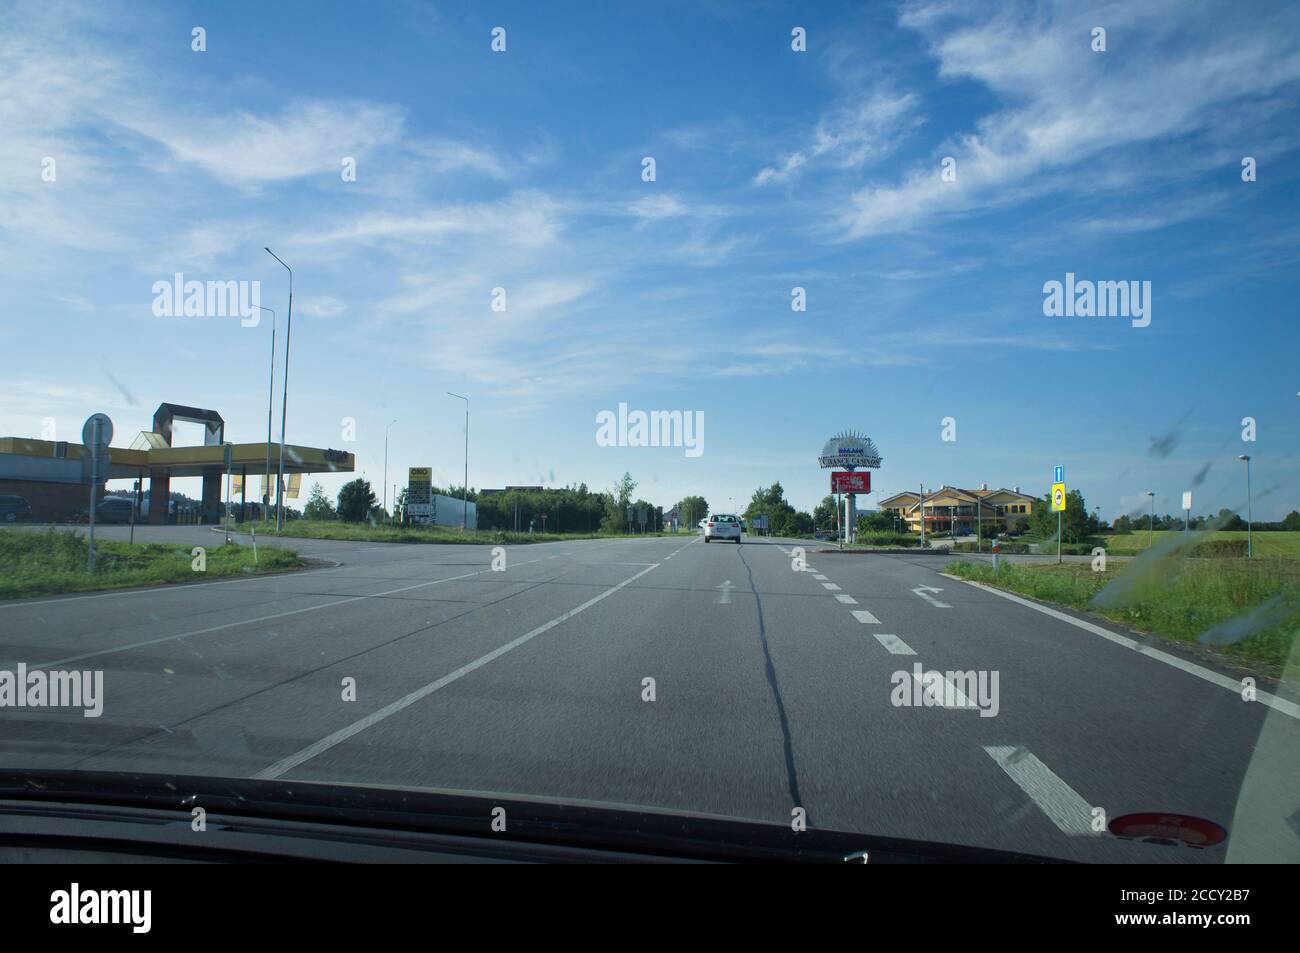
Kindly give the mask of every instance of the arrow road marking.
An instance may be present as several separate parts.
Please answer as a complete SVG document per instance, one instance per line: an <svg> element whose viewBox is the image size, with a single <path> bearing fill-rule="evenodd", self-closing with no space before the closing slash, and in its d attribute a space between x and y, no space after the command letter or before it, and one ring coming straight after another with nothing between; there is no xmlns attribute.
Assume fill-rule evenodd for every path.
<svg viewBox="0 0 1300 953"><path fill-rule="evenodd" d="M733 583L729 579L716 588L720 590L720 594L716 602L718 604L731 604L731 594L734 587Z"/></svg>
<svg viewBox="0 0 1300 953"><path fill-rule="evenodd" d="M936 599L926 593L935 593L944 591L940 588L925 586L922 586L912 589L913 593L929 602L937 608L951 608L951 606Z"/></svg>

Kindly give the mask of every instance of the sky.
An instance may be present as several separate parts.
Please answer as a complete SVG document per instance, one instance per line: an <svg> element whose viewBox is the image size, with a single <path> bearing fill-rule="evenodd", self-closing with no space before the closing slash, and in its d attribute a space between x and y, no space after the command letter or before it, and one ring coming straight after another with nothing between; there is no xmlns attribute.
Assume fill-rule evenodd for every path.
<svg viewBox="0 0 1300 953"><path fill-rule="evenodd" d="M1048 489L1055 465L1105 518L1138 511L1178 512L1189 488L1197 513L1246 508L1243 454L1251 455L1254 518L1279 519L1300 505L1300 336L1296 330L1300 248L1300 7L1292 3L739 3L67 3L19 1L0 8L0 347L5 357L0 434L77 440L86 415L107 412L126 447L163 400L219 410L233 442L266 440L271 318L156 315L154 284L174 280L259 282L261 304L277 312L275 431L278 436L289 276L264 247L294 268L287 441L350 451L381 497L386 430L390 487L412 466L432 466L435 484L461 483L465 404L447 391L470 397L469 485L576 484L607 490L627 470L645 499L667 507L690 493L741 510L755 488L779 481L796 507L810 510L829 490L816 456L829 436L848 428L871 436L884 460L860 509L917 484ZM703 414L703 449L598 445L597 415L620 407ZM1150 320L1044 314L1045 283L1076 280L1150 282ZM346 477L319 478L332 494Z"/></svg>

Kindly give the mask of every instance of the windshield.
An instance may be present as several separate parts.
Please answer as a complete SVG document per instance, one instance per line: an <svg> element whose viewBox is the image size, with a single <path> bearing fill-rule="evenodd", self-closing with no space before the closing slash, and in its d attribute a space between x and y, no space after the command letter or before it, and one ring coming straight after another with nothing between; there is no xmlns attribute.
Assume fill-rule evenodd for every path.
<svg viewBox="0 0 1300 953"><path fill-rule="evenodd" d="M1111 4L614 4L70 2L17 1L0 10L0 333L6 371L0 413L0 768L149 773L474 792L702 815L1098 862L1298 861L1296 778L1300 755L1300 380L1297 376L1300 6Z"/></svg>

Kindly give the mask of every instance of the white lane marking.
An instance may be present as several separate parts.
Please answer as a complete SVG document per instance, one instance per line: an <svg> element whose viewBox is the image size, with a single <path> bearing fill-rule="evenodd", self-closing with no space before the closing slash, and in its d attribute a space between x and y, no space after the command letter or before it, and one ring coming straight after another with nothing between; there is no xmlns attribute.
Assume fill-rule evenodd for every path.
<svg viewBox="0 0 1300 953"><path fill-rule="evenodd" d="M896 635L876 633L874 636L880 643L885 648L892 654L899 655L917 655L912 649Z"/></svg>
<svg viewBox="0 0 1300 953"><path fill-rule="evenodd" d="M1091 826L1092 807L1064 781L1025 748L1006 746L984 746L984 749L1059 829L1068 834L1095 834Z"/></svg>
<svg viewBox="0 0 1300 953"><path fill-rule="evenodd" d="M306 607L171 635L87 653L28 666L29 671L61 665L90 658L105 656L175 640L263 622L394 594L492 572L490 568L456 576L443 578L376 593L346 598L319 605ZM542 560L538 559L515 564L516 567Z"/></svg>
<svg viewBox="0 0 1300 953"><path fill-rule="evenodd" d="M912 589L913 593L929 602L937 608L951 608L951 606L938 600L929 594L931 592L939 592L944 591L940 588L926 586L922 586Z"/></svg>
<svg viewBox="0 0 1300 953"><path fill-rule="evenodd" d="M826 581L828 577L822 574L816 574L812 577L816 580L821 581Z"/></svg>
<svg viewBox="0 0 1300 953"><path fill-rule="evenodd" d="M839 594L834 597L841 603L851 605L856 605L857 601L852 596L845 594Z"/></svg>
<svg viewBox="0 0 1300 953"><path fill-rule="evenodd" d="M880 620L867 610L851 610L851 613L858 622L865 624L880 624Z"/></svg>
<svg viewBox="0 0 1300 953"><path fill-rule="evenodd" d="M823 582L822 584L824 588L830 591L835 591L840 590L840 587L836 584L828 582Z"/></svg>
<svg viewBox="0 0 1300 953"><path fill-rule="evenodd" d="M952 699L953 704L949 707L954 710L961 710L980 711L980 707L961 691L956 683L940 672L945 684L943 691L943 699ZM915 683L918 696L923 698L927 689L925 682L925 675L932 673L920 673L914 670L912 674Z"/></svg>
<svg viewBox="0 0 1300 953"><path fill-rule="evenodd" d="M365 717L254 774L253 779L273 779L336 746L364 730L401 711L433 693L482 667L593 606L656 568L650 566L574 608L541 625L454 671L410 693Z"/></svg>
<svg viewBox="0 0 1300 953"><path fill-rule="evenodd" d="M1242 689L1241 682L1220 674L1204 667L1113 632L1100 626L1018 596L984 584L964 579L968 584L1058 619L1148 657L1164 663L1228 690L1240 697ZM1256 700L1296 720L1300 720L1300 705L1262 690L1256 690Z"/></svg>
<svg viewBox="0 0 1300 953"><path fill-rule="evenodd" d="M718 604L722 604L726 605L731 603L731 595L734 585L730 580L726 580L725 582L716 588L720 591L719 597L714 601Z"/></svg>

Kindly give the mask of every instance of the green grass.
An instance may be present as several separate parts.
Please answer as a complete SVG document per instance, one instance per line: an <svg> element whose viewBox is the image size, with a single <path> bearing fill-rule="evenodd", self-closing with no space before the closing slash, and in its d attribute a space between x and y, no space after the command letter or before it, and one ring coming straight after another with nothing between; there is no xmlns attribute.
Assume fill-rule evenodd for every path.
<svg viewBox="0 0 1300 953"><path fill-rule="evenodd" d="M989 563L953 562L946 567L949 573L1040 599L1098 613L1133 628L1189 644L1213 628L1225 633L1237 627L1239 639L1211 645L1230 659L1259 668L1266 674L1281 677L1300 629L1300 562L1280 557L1249 559L1189 560L1167 558L1145 565L1135 562L1110 566L1105 573L1093 572L1087 563L1041 565L1004 562L995 574Z"/></svg>
<svg viewBox="0 0 1300 953"><path fill-rule="evenodd" d="M1111 535L1102 538L1108 553L1120 555L1140 553L1151 545L1173 545L1183 535L1180 531L1160 530L1150 534L1144 530L1135 529L1131 534ZM1253 551L1256 557L1278 556L1300 559L1300 532L1286 531L1262 531L1251 533ZM1190 533L1198 542L1209 540L1246 540L1248 534L1244 531L1230 531L1194 532Z"/></svg>
<svg viewBox="0 0 1300 953"><path fill-rule="evenodd" d="M206 570L198 573L192 566L191 546L154 543L134 544L100 539L96 541L97 567L94 573L87 571L87 540L83 531L52 529L41 531L0 529L0 600L71 592L199 581L210 578L299 568L302 564L295 552L279 547L259 548L257 563L251 546L221 545L218 538L206 549Z"/></svg>
<svg viewBox="0 0 1300 953"><path fill-rule="evenodd" d="M422 527L346 522L330 520L292 520L286 522L280 536L287 537L376 542L415 543L518 544L584 539L613 538L627 538L627 534L537 532L533 534L498 531L470 531L463 533L457 528L444 526ZM274 522L246 523L231 525L232 532L246 533L255 528L258 536L277 536ZM674 534L649 532L638 536L670 536ZM675 535L683 537L691 535L685 531Z"/></svg>

